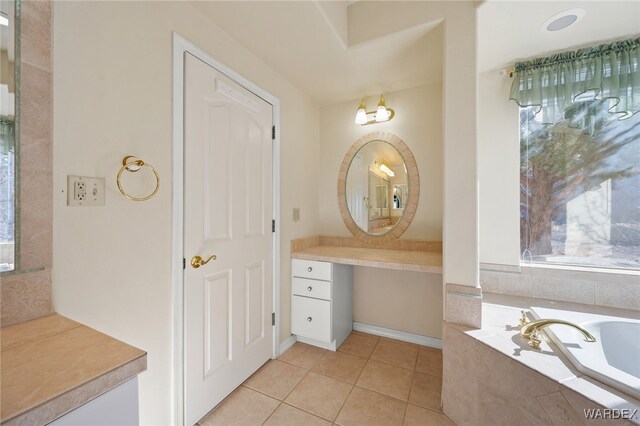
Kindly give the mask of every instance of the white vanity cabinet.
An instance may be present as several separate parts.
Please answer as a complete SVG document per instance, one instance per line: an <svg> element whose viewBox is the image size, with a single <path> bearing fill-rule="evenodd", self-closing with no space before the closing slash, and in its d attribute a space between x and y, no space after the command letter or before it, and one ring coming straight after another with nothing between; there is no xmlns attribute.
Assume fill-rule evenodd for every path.
<svg viewBox="0 0 640 426"><path fill-rule="evenodd" d="M292 333L296 335L298 341L335 351L349 334L353 325L353 274L351 265L338 264L334 263L299 259L292 259L292 310L291 315Z"/></svg>

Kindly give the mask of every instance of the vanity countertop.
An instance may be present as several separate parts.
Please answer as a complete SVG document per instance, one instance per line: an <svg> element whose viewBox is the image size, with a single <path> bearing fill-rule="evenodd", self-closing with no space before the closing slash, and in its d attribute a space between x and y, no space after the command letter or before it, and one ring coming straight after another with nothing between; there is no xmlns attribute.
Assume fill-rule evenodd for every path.
<svg viewBox="0 0 640 426"><path fill-rule="evenodd" d="M146 370L146 352L136 348L58 314L43 317L0 329L1 387L0 424L46 424Z"/></svg>
<svg viewBox="0 0 640 426"><path fill-rule="evenodd" d="M423 272L442 273L442 256L440 252L406 250L370 248L364 248L324 245L319 245L292 252L291 258L300 259L322 261L353 265L391 269Z"/></svg>

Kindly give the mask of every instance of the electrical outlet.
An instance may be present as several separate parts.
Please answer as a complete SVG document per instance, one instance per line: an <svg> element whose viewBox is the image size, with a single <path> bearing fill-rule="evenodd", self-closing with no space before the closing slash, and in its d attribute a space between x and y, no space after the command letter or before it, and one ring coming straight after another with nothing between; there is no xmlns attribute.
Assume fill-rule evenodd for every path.
<svg viewBox="0 0 640 426"><path fill-rule="evenodd" d="M293 208L293 220L294 222L298 222L300 219L300 208Z"/></svg>
<svg viewBox="0 0 640 426"><path fill-rule="evenodd" d="M67 175L67 206L74 206L88 207L92 206L105 206L105 178L100 178L77 176Z"/></svg>
<svg viewBox="0 0 640 426"><path fill-rule="evenodd" d="M82 180L76 180L74 183L74 197L73 195L74 200L75 200L80 202L85 200L86 198L86 182Z"/></svg>

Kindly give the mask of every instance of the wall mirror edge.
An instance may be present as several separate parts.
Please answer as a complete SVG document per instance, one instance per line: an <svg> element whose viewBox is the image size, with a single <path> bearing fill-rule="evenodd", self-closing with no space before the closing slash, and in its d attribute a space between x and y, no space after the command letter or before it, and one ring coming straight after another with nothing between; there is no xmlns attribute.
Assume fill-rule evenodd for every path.
<svg viewBox="0 0 640 426"><path fill-rule="evenodd" d="M372 132L361 137L349 148L340 167L337 185L338 204L343 221L352 235L362 241L370 243L395 240L399 238L409 227L416 213L420 191L419 175L416 161L410 149L402 139L390 132ZM394 200L392 193L395 184L389 179L387 204L390 216L394 214L400 217L383 232L379 233L370 233L356 222L350 209L347 197L349 193L348 184L349 173L352 167L354 159L359 156L365 146L376 142L380 142L388 145L395 150L404 163L406 178L407 193L402 208L392 208L400 200ZM368 164L365 171L369 172ZM367 206L372 206L367 201ZM379 167L381 164L374 163Z"/></svg>

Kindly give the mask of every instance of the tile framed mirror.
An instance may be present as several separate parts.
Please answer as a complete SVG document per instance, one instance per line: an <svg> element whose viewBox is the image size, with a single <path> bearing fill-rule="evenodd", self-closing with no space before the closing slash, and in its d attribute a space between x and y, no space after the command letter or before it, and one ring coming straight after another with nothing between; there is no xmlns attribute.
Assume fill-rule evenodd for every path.
<svg viewBox="0 0 640 426"><path fill-rule="evenodd" d="M351 233L359 239L367 242L392 240L400 237L407 229L416 213L420 189L418 169L414 156L404 141L394 134L387 132L373 132L360 137L350 148L346 154L340 168L337 187L339 208L344 222Z"/></svg>

